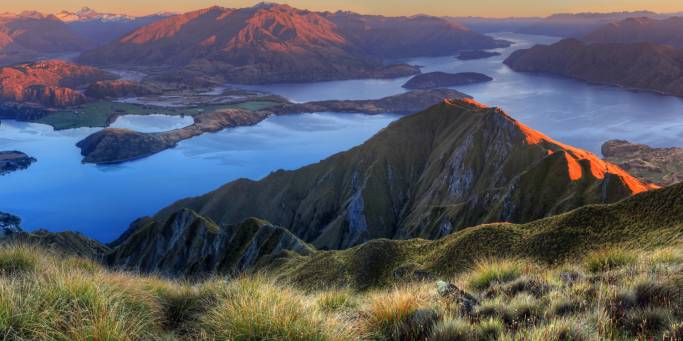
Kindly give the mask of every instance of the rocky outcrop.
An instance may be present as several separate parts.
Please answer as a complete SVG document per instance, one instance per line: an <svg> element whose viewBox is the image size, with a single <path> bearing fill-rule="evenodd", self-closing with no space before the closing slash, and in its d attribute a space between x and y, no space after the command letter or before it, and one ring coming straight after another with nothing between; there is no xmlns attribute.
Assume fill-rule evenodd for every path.
<svg viewBox="0 0 683 341"><path fill-rule="evenodd" d="M457 59L465 61L470 60L484 59L496 56L500 56L501 54L497 52L493 52L480 50L475 50L471 51L464 51L460 53L457 57Z"/></svg>
<svg viewBox="0 0 683 341"><path fill-rule="evenodd" d="M456 74L441 72L431 72L418 75L412 78L402 86L403 88L410 89L429 89L473 84L492 81L492 78L480 73L470 72L456 73Z"/></svg>
<svg viewBox="0 0 683 341"><path fill-rule="evenodd" d="M622 140L611 140L604 143L602 147L602 152L606 160L620 166L635 176L643 180L665 186L675 184L683 181L683 148L653 148L649 146L641 144L635 144Z"/></svg>
<svg viewBox="0 0 683 341"><path fill-rule="evenodd" d="M445 98L452 98L456 99L471 98L470 96L454 90L446 89L433 89L429 90L417 90L404 93L375 100L335 100L300 103L290 103L280 106L267 109L276 114L290 114L320 112L352 113L375 114L389 113L404 114L414 113L425 109L441 101Z"/></svg>
<svg viewBox="0 0 683 341"><path fill-rule="evenodd" d="M227 128L257 124L268 116L268 113L233 109L226 109L212 112L199 114L194 117L194 124L183 128L165 132L153 133L142 133L126 129L106 128L89 136L77 143L83 157L83 163L96 163L100 164L119 163L145 157L176 146L178 142L206 133L219 131Z"/></svg>
<svg viewBox="0 0 683 341"><path fill-rule="evenodd" d="M74 232L60 232L56 233L40 230L33 232L26 232L21 227L21 218L10 214L0 212L0 245L5 244L23 244L37 246L52 252L67 256L76 256L83 257L95 260L101 260L104 255L111 251L108 246Z"/></svg>
<svg viewBox="0 0 683 341"><path fill-rule="evenodd" d="M235 224L249 217L260 217L288 229L298 237L320 248L347 248L370 239L420 237L434 239L476 224L504 221L526 222L573 209L587 204L613 202L655 187L636 179L617 166L602 160L592 153L559 143L523 125L496 108L489 108L470 100L447 100L420 113L405 117L393 123L362 145L312 165L293 171L278 171L259 181L238 180L204 196L182 200L158 213L155 218L161 222L183 208L188 208L221 224Z"/></svg>
<svg viewBox="0 0 683 341"><path fill-rule="evenodd" d="M522 72L540 72L560 75L598 84L616 86L630 89L650 91L678 96L683 96L683 49L677 49L669 46L646 43L630 44L590 44L573 39L566 39L552 45L537 45L530 49L516 51L503 62L514 70Z"/></svg>
<svg viewBox="0 0 683 341"><path fill-rule="evenodd" d="M346 13L321 13L296 9L286 5L262 4L251 8L233 9L214 7L174 16L137 29L115 42L83 54L79 60L85 63L100 65L131 65L152 67L167 66L169 71L157 74L155 79L174 82L183 81L195 84L212 83L248 83L303 82L363 78L393 78L418 74L419 68L407 65L386 65L382 59L422 55L445 55L461 49L492 48L502 44L496 40L451 24L438 17L392 18L364 16Z"/></svg>
<svg viewBox="0 0 683 341"><path fill-rule="evenodd" d="M100 99L111 98L134 97L157 95L161 93L161 89L150 85L128 80L107 80L103 81L99 81L89 86L85 91L85 95L91 98Z"/></svg>
<svg viewBox="0 0 683 341"><path fill-rule="evenodd" d="M115 247L112 253L107 256L107 263L117 268L144 273L153 273L175 277L200 277L208 275L232 275L256 268L261 264L270 264L278 257L288 252L300 255L308 255L314 252L312 248L286 230L257 219L248 219L236 225L219 226L209 219L201 216L190 210L181 210L162 222L151 218L138 219L123 236L113 243Z"/></svg>
<svg viewBox="0 0 683 341"><path fill-rule="evenodd" d="M0 151L0 175L4 175L9 173L15 171L28 168L31 164L37 161L35 158L29 156L24 153L17 151Z"/></svg>
<svg viewBox="0 0 683 341"><path fill-rule="evenodd" d="M0 212L0 239L4 238L12 234L22 232L21 225L21 220L19 217L6 213Z"/></svg>
<svg viewBox="0 0 683 341"><path fill-rule="evenodd" d="M46 107L62 107L82 104L85 100L85 96L75 90L100 80L113 79L114 75L92 67L79 65L53 60L0 68L0 100L17 103L31 103Z"/></svg>

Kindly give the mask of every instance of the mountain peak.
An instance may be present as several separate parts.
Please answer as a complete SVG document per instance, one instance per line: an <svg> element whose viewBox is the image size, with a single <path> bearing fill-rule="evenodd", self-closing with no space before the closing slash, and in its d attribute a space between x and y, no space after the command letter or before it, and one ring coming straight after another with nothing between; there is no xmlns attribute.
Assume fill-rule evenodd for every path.
<svg viewBox="0 0 683 341"><path fill-rule="evenodd" d="M636 179L616 166L606 162L589 152L557 142L517 121L498 108L486 106L473 100L456 100L448 99L422 112L404 117L394 122L360 146L298 170L274 173L258 182L236 181L202 197L184 200L160 212L158 217L160 221L179 209L188 207L220 223L235 224L250 216L260 217L287 228L300 238L321 248L347 248L374 238L405 239L415 237L434 239L464 228L483 223L503 222L526 222L567 211L591 203L611 203L655 187Z"/></svg>

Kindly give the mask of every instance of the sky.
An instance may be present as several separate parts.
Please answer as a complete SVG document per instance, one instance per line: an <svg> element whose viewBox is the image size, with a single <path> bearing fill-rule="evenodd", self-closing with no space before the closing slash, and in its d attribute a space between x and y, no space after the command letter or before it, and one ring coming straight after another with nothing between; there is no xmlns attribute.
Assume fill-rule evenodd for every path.
<svg viewBox="0 0 683 341"><path fill-rule="evenodd" d="M683 0L677 0L282 0L277 2L286 3L298 8L314 10L349 10L366 14L401 15L426 14L444 16L475 16L498 17L525 16L542 16L562 12L600 12L646 10L658 12L683 12ZM227 7L247 7L259 2L251 0L167 0L159 1L137 0L20 0L0 0L0 12L18 12L24 10L36 10L46 13L54 13L63 9L74 11L86 6L102 12L124 13L134 15L140 15L163 11L183 12L217 5Z"/></svg>

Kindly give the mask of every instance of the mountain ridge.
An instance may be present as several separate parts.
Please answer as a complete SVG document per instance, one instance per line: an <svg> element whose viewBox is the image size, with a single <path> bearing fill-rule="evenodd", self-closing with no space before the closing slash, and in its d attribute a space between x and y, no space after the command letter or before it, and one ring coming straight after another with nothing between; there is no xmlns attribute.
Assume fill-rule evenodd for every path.
<svg viewBox="0 0 683 341"><path fill-rule="evenodd" d="M448 100L420 113L405 117L393 123L362 145L319 162L294 171L277 171L259 181L239 179L203 196L182 200L160 211L154 218L161 221L179 209L188 208L219 223L233 223L250 216L256 216L287 228L300 238L319 248L328 249L347 248L371 239L382 238L404 239L418 237L434 239L469 226L496 221L524 222L563 212L589 203L612 202L656 187L634 178L616 166L607 163L591 153L561 144L519 123L497 108L488 108L471 100Z"/></svg>

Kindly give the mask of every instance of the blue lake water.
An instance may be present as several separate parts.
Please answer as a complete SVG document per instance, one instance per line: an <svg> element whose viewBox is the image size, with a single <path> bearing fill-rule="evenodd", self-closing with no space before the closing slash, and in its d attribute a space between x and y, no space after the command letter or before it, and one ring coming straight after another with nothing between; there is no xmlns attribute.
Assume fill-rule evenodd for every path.
<svg viewBox="0 0 683 341"><path fill-rule="evenodd" d="M21 150L39 159L29 169L0 177L0 210L21 216L27 229L46 228L54 231L70 229L104 241L117 237L135 218L151 214L178 199L208 192L229 181L242 177L258 179L277 169L293 169L322 159L332 154L360 144L398 116L392 115L374 116L320 113L270 118L254 127L243 127L205 135L180 143L178 147L138 161L110 166L82 165L75 143L98 129L78 129L55 132L46 125L5 121L0 124L0 150ZM482 72L494 78L493 82L456 88L485 104L501 107L512 116L558 140L599 153L600 146L606 139L619 138L659 146L680 146L683 135L683 99L593 85L552 76L515 73L502 64L502 60L514 50L538 43L552 43L558 38L500 33L497 37L514 41L513 47L499 50L502 56L482 60L460 61L453 57L409 59L405 62L424 66L423 71ZM384 97L406 91L400 87L408 78L389 80L359 80L297 84L282 84L247 88L270 91L298 102L329 99L367 99ZM125 116L116 121L115 126L151 132L179 128L192 122L188 118L157 116Z"/></svg>
<svg viewBox="0 0 683 341"><path fill-rule="evenodd" d="M117 237L136 218L151 214L181 198L203 194L239 177L260 178L277 169L294 169L320 160L336 152L350 148L363 142L399 116L319 113L311 114L273 117L255 126L230 129L214 134L206 134L180 143L178 147L140 160L119 165L101 166L80 164L81 156L75 143L98 129L77 129L55 132L50 126L12 121L3 121L0 125L0 150L20 150L38 159L30 168L0 177L0 211L12 213L22 217L25 229L46 228L53 231L76 230L103 241L109 241ZM154 131L151 121L142 122L138 116L136 126L129 121L128 127Z"/></svg>

